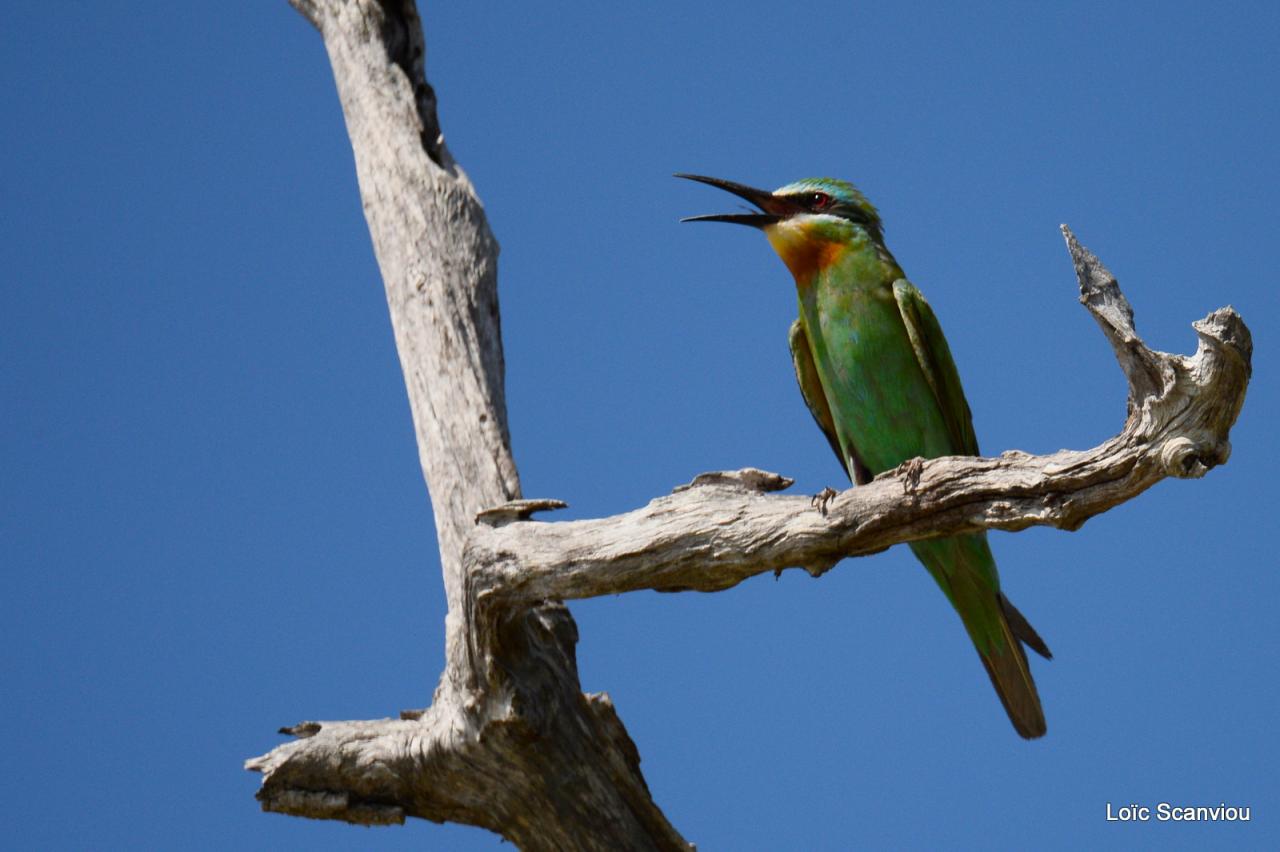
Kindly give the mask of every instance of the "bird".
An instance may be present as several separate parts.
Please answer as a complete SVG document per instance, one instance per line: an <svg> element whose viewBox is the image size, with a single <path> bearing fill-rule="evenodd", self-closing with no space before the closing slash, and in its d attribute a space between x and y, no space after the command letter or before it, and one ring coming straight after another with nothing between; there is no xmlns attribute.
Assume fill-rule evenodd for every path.
<svg viewBox="0 0 1280 852"><path fill-rule="evenodd" d="M911 459L954 455L979 456L971 413L950 348L931 306L907 277L887 247L879 212L851 182L830 178L809 178L790 183L772 192L713 177L680 173L675 176L721 188L753 204L758 211L685 217L685 222L726 222L760 229L795 279L800 314L790 327L789 341L794 371L805 403L851 480L859 486ZM1017 733L1028 739L1043 736L1048 728L1023 645L1051 660L1049 647L1001 591L997 568L985 532L910 542L910 549L932 576L958 614Z"/></svg>

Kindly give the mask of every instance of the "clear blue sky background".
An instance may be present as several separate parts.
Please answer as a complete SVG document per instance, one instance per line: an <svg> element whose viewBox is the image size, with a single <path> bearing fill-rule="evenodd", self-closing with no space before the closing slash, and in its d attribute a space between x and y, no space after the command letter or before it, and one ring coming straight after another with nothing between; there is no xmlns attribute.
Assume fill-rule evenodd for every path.
<svg viewBox="0 0 1280 852"><path fill-rule="evenodd" d="M637 594L576 604L583 687L610 692L640 750L655 800L699 848L1276 846L1280 819L1275 427L1278 17L1275 4L791 4L530 4L434 3L425 9L429 66L450 148L477 184L499 239L511 430L526 495L568 499L572 518L630 510L703 471L754 465L794 476L801 494L844 479L796 394L784 340L795 302L788 274L758 234L725 226L677 224L678 216L734 209L728 196L669 177L690 170L773 187L815 173L853 179L883 210L889 243L947 328L985 451L1085 448L1115 433L1124 417L1125 385L1105 342L1081 306L1057 225L1065 221L1119 276L1149 342L1168 351L1193 351L1192 321L1230 302L1255 332L1255 377L1226 465L1199 481L1167 481L1071 534L1047 530L991 536L1008 591L1058 654L1036 668L1050 735L1032 744L1015 737L953 613L905 548L844 564L817 582L796 571L712 595ZM242 761L279 743L275 728L305 719L375 718L427 703L442 663L443 601L431 517L379 278L361 211L347 139L321 39L284 1L233 4L18 4L7 10L0 59L5 171L0 196L0 539L4 752L0 812L12 848L498 849L495 835L423 823L373 830L260 814ZM1107 825L1105 805L1131 802L1251 805L1247 825Z"/></svg>

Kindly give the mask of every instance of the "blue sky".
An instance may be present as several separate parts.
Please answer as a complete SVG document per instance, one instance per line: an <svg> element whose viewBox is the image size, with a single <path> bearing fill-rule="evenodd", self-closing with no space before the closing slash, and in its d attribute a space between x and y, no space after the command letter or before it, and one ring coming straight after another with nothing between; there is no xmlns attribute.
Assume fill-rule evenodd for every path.
<svg viewBox="0 0 1280 852"><path fill-rule="evenodd" d="M718 192L669 177L689 170L771 187L818 173L853 179L882 210L890 247L936 309L958 361L984 451L1082 449L1113 434L1124 417L1125 385L1103 338L1081 306L1057 225L1065 221L1118 275L1149 343L1172 352L1195 349L1189 322L1232 303L1254 330L1255 376L1226 465L1199 482L1167 481L1071 534L1042 529L991 536L1007 592L1046 637L1057 659L1034 666L1050 727L1042 742L1014 736L953 613L905 548L846 563L816 582L798 571L712 595L644 593L574 604L584 689L609 691L640 750L649 787L674 824L702 849L835 849L852 845L1227 848L1277 845L1277 661L1274 427L1276 419L1277 9L1266 4L805 4L573 4L554 13L528 4L434 4L425 8L429 70L449 145L478 187L502 247L500 274L512 438L526 496L567 499L566 519L627 511L706 470L756 466L794 476L802 494L844 481L794 388L784 335L796 308L789 276L761 237L742 228L678 225L679 216L732 209ZM0 61L5 162L0 239L0 548L5 756L0 812L14 848L498 849L495 835L423 823L376 831L260 814L242 761L277 744L276 727L306 719L375 718L427 703L442 664L443 600L431 518L380 282L360 207L347 137L319 36L281 0L274 3L18 6L8 11ZM1106 803L1250 805L1251 824L1108 825Z"/></svg>

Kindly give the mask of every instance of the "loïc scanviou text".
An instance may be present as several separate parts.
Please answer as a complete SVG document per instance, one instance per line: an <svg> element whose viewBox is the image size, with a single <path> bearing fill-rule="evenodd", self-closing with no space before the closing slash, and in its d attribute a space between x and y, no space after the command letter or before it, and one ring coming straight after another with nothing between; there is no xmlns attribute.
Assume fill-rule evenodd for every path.
<svg viewBox="0 0 1280 852"><path fill-rule="evenodd" d="M1201 821L1205 822L1220 821L1251 821L1250 806L1228 805L1224 802L1214 805L1186 805L1163 802L1150 806L1137 803L1129 803L1118 805L1108 802L1106 806L1106 820L1110 822L1147 822L1153 819L1157 821Z"/></svg>

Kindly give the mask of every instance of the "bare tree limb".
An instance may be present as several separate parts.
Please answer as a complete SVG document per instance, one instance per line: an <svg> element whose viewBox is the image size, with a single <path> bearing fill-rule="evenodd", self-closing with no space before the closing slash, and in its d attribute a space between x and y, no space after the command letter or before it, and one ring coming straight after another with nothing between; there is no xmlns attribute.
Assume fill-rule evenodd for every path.
<svg viewBox="0 0 1280 852"><path fill-rule="evenodd" d="M472 658L464 595L463 547L479 510L519 498L519 481L508 438L496 277L497 246L472 185L453 160L440 133L434 93L423 75L424 41L413 0L292 0L324 38L352 146L365 214L382 275L434 513L447 601L446 666L430 709L405 720L293 726L307 735L245 765L265 774L258 796L265 810L368 824L402 820L404 815L484 826L528 849L665 849L688 848L649 797L632 744L606 697L581 694L574 655L577 628L563 604L544 601L507 609L495 621L486 648L486 683L479 683Z"/></svg>
<svg viewBox="0 0 1280 852"><path fill-rule="evenodd" d="M753 469L707 474L635 511L604 519L556 523L530 522L531 513L564 506L555 500L522 500L507 433L496 281L496 248L474 190L445 147L423 69L423 39L411 0L290 0L323 34L353 146L364 207L384 283L436 520L447 599L446 667L430 708L390 720L300 723L280 731L296 738L245 764L264 775L258 796L264 810L364 824L396 823L408 816L487 827L526 849L689 849L652 800L639 769L639 754L606 695L582 695L575 661L576 626L560 601L641 589L714 591L756 574L798 565L818 576L846 556L870 554L899 542L988 528L1015 530L1036 524L1072 529L1168 476L1198 477L1230 456L1228 435L1246 395L1252 349L1249 331L1232 308L1220 309L1195 324L1200 346L1190 358L1151 351L1134 330L1132 311L1109 271L1063 227L1085 304L1114 348L1129 387L1128 416L1121 433L1093 449L1034 456L1012 450L997 458L916 459L836 498L823 515L804 497L777 495L791 480Z"/></svg>
<svg viewBox="0 0 1280 852"><path fill-rule="evenodd" d="M321 23L317 3L313 0L289 0L290 5L319 30Z"/></svg>
<svg viewBox="0 0 1280 852"><path fill-rule="evenodd" d="M561 523L511 523L492 509L469 543L466 561L473 602L586 598L643 589L715 591L758 574L799 566L819 575L841 558L877 552L897 543L991 528L1013 531L1040 524L1075 531L1089 518L1139 494L1164 477L1198 477L1230 457L1229 430L1238 415L1249 379L1252 342L1247 328L1232 308L1219 309L1194 325L1201 341L1192 358L1152 351L1137 336L1130 307L1112 274L1063 227L1080 283L1081 300L1107 335L1129 383L1129 415L1121 433L1093 449L1034 456L1012 450L997 458L949 457L909 462L862 487L846 491L829 504L827 515L813 510L807 497L766 496L791 483L778 475L753 470L705 475L638 510L609 518Z"/></svg>

